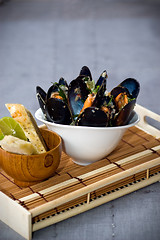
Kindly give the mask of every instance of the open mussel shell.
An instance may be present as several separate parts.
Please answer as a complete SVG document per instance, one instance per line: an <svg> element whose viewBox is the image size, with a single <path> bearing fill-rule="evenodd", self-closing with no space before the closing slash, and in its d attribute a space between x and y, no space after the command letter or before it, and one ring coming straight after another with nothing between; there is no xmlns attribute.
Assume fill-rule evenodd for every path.
<svg viewBox="0 0 160 240"><path fill-rule="evenodd" d="M58 83L60 84L58 85L62 85L65 86L68 90L68 84L66 80L62 77L60 78Z"/></svg>
<svg viewBox="0 0 160 240"><path fill-rule="evenodd" d="M111 97L112 95L114 99L121 93L127 94L127 96L130 96L130 94L127 88L126 88L122 86L118 86L114 88L113 88L111 92L110 93Z"/></svg>
<svg viewBox="0 0 160 240"><path fill-rule="evenodd" d="M102 88L103 87L106 91L106 82L108 75L107 76L107 72L108 71L104 70L97 81L95 86L100 86Z"/></svg>
<svg viewBox="0 0 160 240"><path fill-rule="evenodd" d="M76 121L76 125L78 126L82 126L97 127L106 127L108 124L108 120L107 115L103 111L98 108L94 107L89 107L85 109L77 119Z"/></svg>
<svg viewBox="0 0 160 240"><path fill-rule="evenodd" d="M94 100L92 104L93 107L98 107L99 108L104 102L105 95L104 94L104 90L103 89L99 89L99 91L98 91Z"/></svg>
<svg viewBox="0 0 160 240"><path fill-rule="evenodd" d="M70 108L73 115L74 116L79 115L81 110L83 107L85 101L88 96L89 92L87 88L87 87L86 83L82 80L84 76L80 76L73 80L71 81L68 88L68 96Z"/></svg>
<svg viewBox="0 0 160 240"><path fill-rule="evenodd" d="M67 104L60 99L55 98L51 98L47 100L46 105L45 111L47 120L51 122L57 123L60 124L69 125L72 121L71 115L68 107Z"/></svg>
<svg viewBox="0 0 160 240"><path fill-rule="evenodd" d="M52 97L52 94L56 92L58 92L58 85L55 83L48 89L46 97L47 100Z"/></svg>
<svg viewBox="0 0 160 240"><path fill-rule="evenodd" d="M137 98L138 95L140 90L140 85L138 81L136 79L132 78L128 78L126 79L118 85L126 88L127 88L131 97L133 98Z"/></svg>
<svg viewBox="0 0 160 240"><path fill-rule="evenodd" d="M39 86L37 86L36 89L36 95L41 109L44 114L45 114L45 106L46 96L46 92Z"/></svg>
<svg viewBox="0 0 160 240"><path fill-rule="evenodd" d="M59 87L61 87L61 89L63 85L63 87L62 91L63 89L64 92L68 90L68 85L65 79L61 77L59 80L59 81L57 84L56 82L52 84L50 88L49 88L47 92L46 99L48 99L52 97L53 97L54 93L59 92Z"/></svg>
<svg viewBox="0 0 160 240"><path fill-rule="evenodd" d="M92 77L90 69L86 66L83 66L80 71L80 74L79 75L87 76L91 79L89 80L92 80Z"/></svg>
<svg viewBox="0 0 160 240"><path fill-rule="evenodd" d="M128 124L129 121L131 117L134 107L136 103L136 100L135 99L131 101L122 108L116 116L114 120L114 126L122 126Z"/></svg>
<svg viewBox="0 0 160 240"><path fill-rule="evenodd" d="M99 88L96 94L95 100L93 102L92 106L97 107L99 107L99 105L101 101L101 100L103 97L106 90L106 84L107 74L106 70L104 71L103 72L99 78L95 86L95 87L99 86Z"/></svg>

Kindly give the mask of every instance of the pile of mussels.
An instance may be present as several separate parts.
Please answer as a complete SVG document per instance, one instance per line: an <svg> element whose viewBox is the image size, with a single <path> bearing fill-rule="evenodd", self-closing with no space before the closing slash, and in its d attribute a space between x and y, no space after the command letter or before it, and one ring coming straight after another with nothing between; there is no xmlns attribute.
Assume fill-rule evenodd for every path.
<svg viewBox="0 0 160 240"><path fill-rule="evenodd" d="M60 124L80 126L103 127L109 126L110 127L126 125L132 117L133 111L140 88L140 85L138 81L132 78L128 78L122 82L117 86L110 92L106 91L107 72L103 71L96 83L92 78L91 72L87 66L83 66L78 77L70 82L68 86L67 82L61 77L58 83L56 82L49 88L47 93L39 86L36 87L36 92L38 101L43 113L45 117L48 121Z"/></svg>

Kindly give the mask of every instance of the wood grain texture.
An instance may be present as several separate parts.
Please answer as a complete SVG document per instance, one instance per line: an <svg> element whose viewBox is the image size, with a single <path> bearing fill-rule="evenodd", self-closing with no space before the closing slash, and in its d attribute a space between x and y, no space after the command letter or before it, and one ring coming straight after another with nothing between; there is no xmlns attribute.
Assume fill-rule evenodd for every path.
<svg viewBox="0 0 160 240"><path fill-rule="evenodd" d="M49 150L45 153L40 154L36 155L27 155L13 154L3 150L4 149L0 149L0 160L2 168L6 173L14 179L15 184L22 187L30 186L39 182L52 176L59 165L60 161L62 148L61 147L61 139L57 134L47 130L41 129L41 132L44 139L47 145Z"/></svg>

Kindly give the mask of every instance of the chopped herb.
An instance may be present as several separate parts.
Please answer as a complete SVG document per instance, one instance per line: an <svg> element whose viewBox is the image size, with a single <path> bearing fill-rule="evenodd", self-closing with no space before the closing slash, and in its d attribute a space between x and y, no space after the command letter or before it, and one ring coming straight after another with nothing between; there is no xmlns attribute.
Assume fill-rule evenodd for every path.
<svg viewBox="0 0 160 240"><path fill-rule="evenodd" d="M134 100L136 99L134 98L129 98L128 96L128 103Z"/></svg>
<svg viewBox="0 0 160 240"><path fill-rule="evenodd" d="M62 88L61 86L62 85L58 86L58 89L59 97L60 95L67 104L67 98L65 92Z"/></svg>
<svg viewBox="0 0 160 240"><path fill-rule="evenodd" d="M110 99L107 105L107 107L110 105L113 99L113 95L111 95Z"/></svg>
<svg viewBox="0 0 160 240"><path fill-rule="evenodd" d="M93 93L97 93L100 87L100 85L98 85L93 91Z"/></svg>

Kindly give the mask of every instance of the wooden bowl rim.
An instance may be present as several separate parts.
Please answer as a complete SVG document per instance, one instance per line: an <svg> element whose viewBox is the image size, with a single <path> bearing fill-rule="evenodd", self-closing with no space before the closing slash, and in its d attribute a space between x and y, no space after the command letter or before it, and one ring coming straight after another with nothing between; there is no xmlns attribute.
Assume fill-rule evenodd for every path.
<svg viewBox="0 0 160 240"><path fill-rule="evenodd" d="M6 151L0 147L0 152L1 150L2 154L4 153L8 155L9 156L16 156L20 157L23 156L23 158L29 158L27 157L33 158L39 156L45 156L45 155L50 153L60 147L60 146L62 142L62 140L60 136L55 132L48 129L40 128L40 130L49 132L50 133L54 135L58 138L59 142L55 147L43 153L39 154L25 155L27 154L19 154Z"/></svg>

